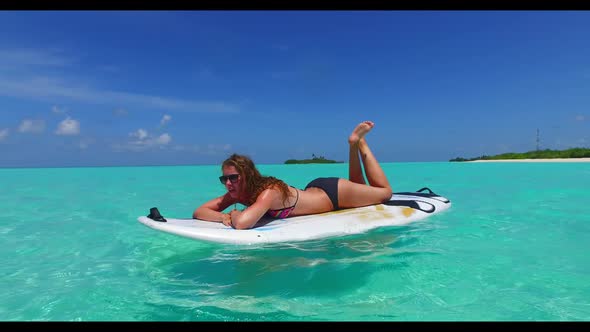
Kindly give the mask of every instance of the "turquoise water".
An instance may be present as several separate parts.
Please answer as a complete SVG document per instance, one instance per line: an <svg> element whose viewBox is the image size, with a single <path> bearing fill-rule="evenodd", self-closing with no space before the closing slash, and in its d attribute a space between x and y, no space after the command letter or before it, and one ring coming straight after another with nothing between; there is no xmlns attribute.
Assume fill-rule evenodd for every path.
<svg viewBox="0 0 590 332"><path fill-rule="evenodd" d="M426 186L452 200L453 206L446 212L406 226L383 228L365 234L317 241L248 247L199 242L154 231L135 221L138 216L147 214L150 207L157 206L165 217L190 217L195 207L225 190L218 182L219 166L17 169L0 169L0 234L2 241L0 248L0 320L5 321L448 321L572 321L590 319L590 260L587 255L590 239L590 163L390 163L382 165L396 191L412 191ZM347 164L327 165L260 165L261 173L276 176L299 188L317 176L347 176Z"/></svg>

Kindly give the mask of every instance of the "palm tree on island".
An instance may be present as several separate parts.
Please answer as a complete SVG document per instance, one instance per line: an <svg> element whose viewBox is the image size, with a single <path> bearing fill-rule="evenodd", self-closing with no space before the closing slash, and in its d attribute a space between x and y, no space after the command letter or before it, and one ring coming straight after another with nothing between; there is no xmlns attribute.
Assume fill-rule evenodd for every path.
<svg viewBox="0 0 590 332"><path fill-rule="evenodd" d="M338 161L327 159L323 156L320 155L319 157L314 154L316 153L312 153L312 158L310 159L290 159L285 161L284 163L287 164L301 164L322 163L343 163L342 161Z"/></svg>

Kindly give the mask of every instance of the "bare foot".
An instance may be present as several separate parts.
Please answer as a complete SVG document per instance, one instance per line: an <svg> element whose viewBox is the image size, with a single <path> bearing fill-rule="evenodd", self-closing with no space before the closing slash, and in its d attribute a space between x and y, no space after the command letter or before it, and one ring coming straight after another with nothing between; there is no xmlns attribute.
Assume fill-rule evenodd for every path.
<svg viewBox="0 0 590 332"><path fill-rule="evenodd" d="M373 128L374 124L372 121L364 121L355 127L355 128L352 133L349 137L348 142L349 140L349 144L356 144Z"/></svg>

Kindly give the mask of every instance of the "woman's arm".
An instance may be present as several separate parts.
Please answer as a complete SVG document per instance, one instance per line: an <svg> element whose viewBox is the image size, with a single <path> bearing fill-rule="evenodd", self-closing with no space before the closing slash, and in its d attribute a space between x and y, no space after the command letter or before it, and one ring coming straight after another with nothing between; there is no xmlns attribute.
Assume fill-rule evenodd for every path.
<svg viewBox="0 0 590 332"><path fill-rule="evenodd" d="M275 189L266 189L259 195L253 204L242 211L233 210L230 214L231 216L231 222L234 228L239 229L247 229L252 228L269 209L272 203L276 198L281 196L281 193Z"/></svg>
<svg viewBox="0 0 590 332"><path fill-rule="evenodd" d="M229 194L225 194L225 195L218 197L207 202L202 205L195 210L193 214L193 219L199 219L208 221L221 222L229 227L231 224L231 219L230 215L221 212L231 205L236 203Z"/></svg>

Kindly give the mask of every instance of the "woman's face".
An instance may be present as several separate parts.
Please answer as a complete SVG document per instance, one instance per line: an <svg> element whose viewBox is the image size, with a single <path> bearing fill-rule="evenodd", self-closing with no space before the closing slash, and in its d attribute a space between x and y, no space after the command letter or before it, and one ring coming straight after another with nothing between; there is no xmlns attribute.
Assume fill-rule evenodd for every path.
<svg viewBox="0 0 590 332"><path fill-rule="evenodd" d="M232 198L237 199L239 195L241 188L242 178L234 166L225 166L221 169L223 174L220 178L220 180L225 187Z"/></svg>

